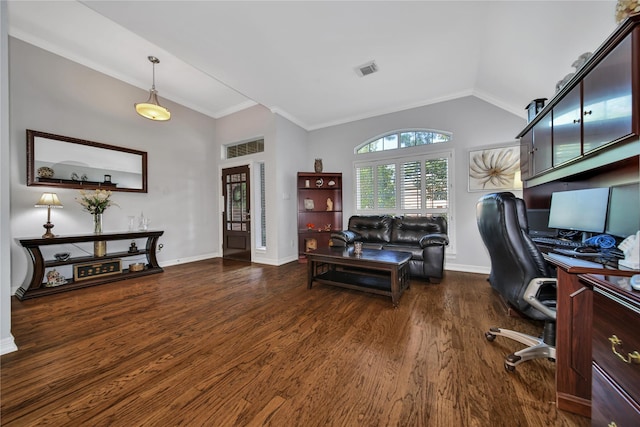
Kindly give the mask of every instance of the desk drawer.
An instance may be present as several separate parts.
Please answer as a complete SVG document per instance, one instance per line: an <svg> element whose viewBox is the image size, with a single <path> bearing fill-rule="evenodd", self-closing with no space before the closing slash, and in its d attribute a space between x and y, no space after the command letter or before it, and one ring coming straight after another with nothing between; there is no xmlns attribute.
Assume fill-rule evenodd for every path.
<svg viewBox="0 0 640 427"><path fill-rule="evenodd" d="M593 388L592 397L592 405L591 420L592 426L609 426L616 425L620 427L629 426L636 426L640 425L640 409L636 403L630 400L612 384L604 373L603 373L595 363L593 367L592 384Z"/></svg>
<svg viewBox="0 0 640 427"><path fill-rule="evenodd" d="M635 308L612 299L596 291L593 296L593 337L592 356L595 363L636 402L640 402L640 314Z"/></svg>

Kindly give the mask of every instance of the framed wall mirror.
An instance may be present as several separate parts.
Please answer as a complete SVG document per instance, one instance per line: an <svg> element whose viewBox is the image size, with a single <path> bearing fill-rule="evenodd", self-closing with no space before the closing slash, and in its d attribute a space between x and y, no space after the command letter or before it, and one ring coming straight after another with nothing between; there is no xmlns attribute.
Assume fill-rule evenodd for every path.
<svg viewBox="0 0 640 427"><path fill-rule="evenodd" d="M27 186L44 186L80 189L104 189L112 191L137 192L147 192L147 152L79 139L46 133L33 130L27 130Z"/></svg>

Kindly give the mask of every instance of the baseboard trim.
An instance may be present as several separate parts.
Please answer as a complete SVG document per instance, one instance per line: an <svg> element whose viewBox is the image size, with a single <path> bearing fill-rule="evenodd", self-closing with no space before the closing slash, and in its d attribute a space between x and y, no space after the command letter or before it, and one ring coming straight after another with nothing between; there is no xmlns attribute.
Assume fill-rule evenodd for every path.
<svg viewBox="0 0 640 427"><path fill-rule="evenodd" d="M15 343L14 337L11 334L10 336L1 340L0 341L0 355L2 355L10 353L18 350L18 348Z"/></svg>
<svg viewBox="0 0 640 427"><path fill-rule="evenodd" d="M486 274L490 274L490 267L471 265L467 265L450 263L446 263L445 267L445 271L447 270L465 272L471 273Z"/></svg>

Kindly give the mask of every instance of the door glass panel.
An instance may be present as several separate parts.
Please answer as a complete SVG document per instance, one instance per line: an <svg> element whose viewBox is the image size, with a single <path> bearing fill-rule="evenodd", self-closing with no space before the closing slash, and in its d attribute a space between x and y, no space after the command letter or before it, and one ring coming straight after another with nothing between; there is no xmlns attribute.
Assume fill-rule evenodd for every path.
<svg viewBox="0 0 640 427"><path fill-rule="evenodd" d="M584 131L584 149L585 153L609 142L614 141L631 133L632 116L631 118L632 102L631 93L632 89L631 36L629 35L590 72L584 79L584 105L583 109Z"/></svg>
<svg viewBox="0 0 640 427"><path fill-rule="evenodd" d="M569 160L579 157L581 154L581 124L580 85L576 85L553 109L553 165L556 166ZM534 153L534 160L538 153ZM535 172L539 172L537 166Z"/></svg>

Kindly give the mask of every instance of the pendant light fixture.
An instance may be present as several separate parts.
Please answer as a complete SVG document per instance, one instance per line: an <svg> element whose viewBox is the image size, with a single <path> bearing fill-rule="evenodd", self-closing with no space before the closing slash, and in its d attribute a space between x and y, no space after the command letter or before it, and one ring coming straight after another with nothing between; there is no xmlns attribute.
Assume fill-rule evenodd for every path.
<svg viewBox="0 0 640 427"><path fill-rule="evenodd" d="M138 114L148 119L156 121L166 121L170 119L171 115L170 111L159 104L157 93L155 86L155 65L159 63L159 59L153 56L148 56L148 60L153 64L153 81L148 100L143 103L136 103L135 108Z"/></svg>

